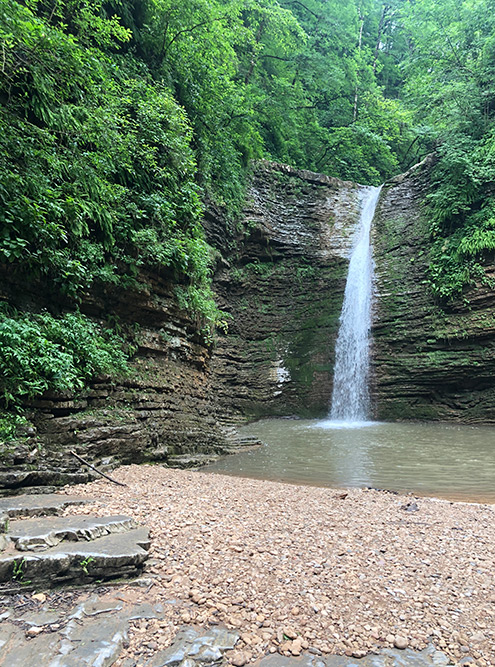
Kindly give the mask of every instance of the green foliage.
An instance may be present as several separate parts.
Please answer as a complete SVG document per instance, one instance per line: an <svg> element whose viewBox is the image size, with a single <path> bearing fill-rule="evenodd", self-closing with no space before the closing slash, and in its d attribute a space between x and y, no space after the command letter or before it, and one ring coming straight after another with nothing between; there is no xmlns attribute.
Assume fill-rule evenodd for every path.
<svg viewBox="0 0 495 667"><path fill-rule="evenodd" d="M94 557L88 556L80 562L80 566L85 575L89 575L89 567L91 563L95 561Z"/></svg>
<svg viewBox="0 0 495 667"><path fill-rule="evenodd" d="M229 233L235 237L235 218L242 207L250 159L268 158L360 182L378 184L435 149L438 156L427 204L432 240L431 276L434 292L446 299L480 276L482 259L494 249L494 232L486 200L495 177L495 15L488 0L348 0L182 0L60 0L2 1L0 8L0 263L26 278L38 280L77 299L96 281L130 287L145 267L163 273L181 283L180 298L208 328L219 318L210 290L210 253L201 228L204 201L212 200L232 222Z"/></svg>
<svg viewBox="0 0 495 667"><path fill-rule="evenodd" d="M462 295L464 288L469 285L477 282L489 284L482 263L484 258L495 251L495 202L491 199L486 199L480 210L469 214L456 230L446 236L437 231L430 254L430 276L433 292L442 300L448 300Z"/></svg>
<svg viewBox="0 0 495 667"><path fill-rule="evenodd" d="M8 412L0 409L0 442L7 442L16 439L23 427L26 427L29 423L25 416L18 414L15 412Z"/></svg>
<svg viewBox="0 0 495 667"><path fill-rule="evenodd" d="M16 403L24 398L30 398L41 395L47 390L76 392L84 388L90 380L101 374L124 374L128 372L127 355L124 351L125 344L121 337L109 330L103 329L80 313L67 314L57 318L47 313L31 314L8 313L4 309L0 314L0 394L5 404Z"/></svg>
<svg viewBox="0 0 495 667"><path fill-rule="evenodd" d="M486 280L482 264L495 247L491 193L495 175L494 149L495 115L494 61L495 49L495 14L488 0L422 0L414 3L405 3L399 8L404 31L409 36L411 48L404 60L405 82L405 98L421 128L417 135L417 144L425 150L435 150L438 160L433 170L425 213L428 220L433 241L431 256L430 274L434 293L445 301L461 294L467 285Z"/></svg>
<svg viewBox="0 0 495 667"><path fill-rule="evenodd" d="M183 286L177 286L175 291L180 307L184 309L192 312L195 317L197 326L200 330L203 337L208 344L214 343L214 332L216 328L227 331L228 327L228 323L231 318L230 314L218 308L216 304L209 284L205 284L200 287L195 285Z"/></svg>
<svg viewBox="0 0 495 667"><path fill-rule="evenodd" d="M202 212L200 192L194 180L196 165L190 145L191 133L185 114L162 84L152 80L148 69L131 57L112 54L120 42L129 41L131 32L119 24L117 17L105 18L101 3L90 4L77 0L65 4L56 0L49 17L44 17L42 3L32 2L29 9L12 0L7 0L0 10L0 41L4 58L4 76L0 83L0 223L0 259L26 274L49 278L62 290L75 295L96 279L117 282L121 276L149 263L143 238L151 234L155 247L150 261L179 274L186 272L204 277L204 262L198 248L205 250L199 223ZM185 260L183 248L196 241L196 246Z"/></svg>
<svg viewBox="0 0 495 667"><path fill-rule="evenodd" d="M32 582L26 579L27 558L23 557L22 559L14 560L13 564L12 577L13 580L23 585L28 585Z"/></svg>

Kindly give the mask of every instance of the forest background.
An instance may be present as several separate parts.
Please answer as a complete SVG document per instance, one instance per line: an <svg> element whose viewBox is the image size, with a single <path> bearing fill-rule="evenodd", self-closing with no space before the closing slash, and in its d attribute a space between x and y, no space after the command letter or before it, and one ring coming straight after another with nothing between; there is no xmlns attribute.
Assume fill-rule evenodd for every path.
<svg viewBox="0 0 495 667"><path fill-rule="evenodd" d="M425 217L431 238L430 287L443 304L460 295L467 284L484 279L483 258L495 250L495 6L491 0L159 0L0 0L0 266L23 283L35 283L77 305L87 291L102 283L132 288L141 269L161 272L175 280L178 301L196 315L207 336L224 317L213 301L210 284L214 254L205 241L201 222L205 204L221 208L234 236L252 160L264 158L366 184L377 184L407 169L431 152L436 156L429 190L425 195ZM132 348L115 326L97 324L73 308L26 313L14 303L0 303L0 390L5 411L0 421L4 436L14 433L20 419L16 405L49 389L76 391L98 373L125 373Z"/></svg>

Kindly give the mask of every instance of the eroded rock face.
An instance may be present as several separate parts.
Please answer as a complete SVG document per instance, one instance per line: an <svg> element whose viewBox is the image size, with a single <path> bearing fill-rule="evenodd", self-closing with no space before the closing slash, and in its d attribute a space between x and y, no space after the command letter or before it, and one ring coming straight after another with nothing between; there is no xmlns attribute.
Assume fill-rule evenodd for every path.
<svg viewBox="0 0 495 667"><path fill-rule="evenodd" d="M428 284L429 238L424 210L421 204L428 186L429 160L410 173L396 178L384 186L375 219L373 236L377 279L373 334L373 367L375 416L383 420L406 419L442 420L495 423L495 292L486 286L476 286L469 289L457 303L443 309L435 301ZM487 263L486 272L490 276L495 274L495 266Z"/></svg>
<svg viewBox="0 0 495 667"><path fill-rule="evenodd" d="M227 439L218 424L209 368L212 350L199 333L195 324L187 314L179 308L170 280L156 276L142 276L142 288L134 291L99 292L87 296L81 308L86 314L102 320L108 312L116 314L121 326L138 324L137 342L138 350L132 363L133 371L130 377L120 381L110 378L101 378L77 397L69 394L47 394L28 405L36 430L19 444L0 444L0 488L15 490L28 487L51 486L88 481L93 475L69 453L73 450L88 461L109 467L122 463L153 461L167 462L171 456L196 452L204 454L222 451Z"/></svg>
<svg viewBox="0 0 495 667"><path fill-rule="evenodd" d="M358 217L360 189L357 185L310 172L298 171L282 165L263 163L256 170L248 195L241 236L227 266L222 266L216 277L215 286L221 307L231 314L227 335L221 336L212 361L213 380L218 402L224 414L253 416L298 414L315 416L327 414L333 374L333 351L342 303L353 231Z"/></svg>
<svg viewBox="0 0 495 667"><path fill-rule="evenodd" d="M29 487L87 481L93 475L70 454L71 449L90 462L109 467L121 463L156 461L186 467L232 449L231 426L255 415L288 414L323 415L327 413L333 370L333 348L344 291L349 251L358 215L360 187L311 172L297 171L283 165L261 163L255 171L243 218L236 228L211 206L205 218L206 237L219 253L215 285L220 306L231 315L227 334L221 334L214 349L200 334L196 323L178 305L171 276L140 275L140 288L133 291L101 288L85 296L80 309L87 315L104 321L110 312L122 326L138 326L138 350L133 362L134 374L121 382L102 377L78 397L70 395L46 395L30 404L36 430L19 445L0 448L0 488L15 490ZM48 305L43 290L27 295L8 274L0 289L0 296L27 310Z"/></svg>

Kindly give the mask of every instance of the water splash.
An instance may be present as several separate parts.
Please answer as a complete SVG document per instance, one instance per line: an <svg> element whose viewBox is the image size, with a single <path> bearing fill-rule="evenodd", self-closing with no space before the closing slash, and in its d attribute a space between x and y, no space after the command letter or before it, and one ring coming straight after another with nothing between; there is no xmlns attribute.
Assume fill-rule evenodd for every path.
<svg viewBox="0 0 495 667"><path fill-rule="evenodd" d="M348 423L358 423L366 420L369 415L369 392L368 388L369 368L369 334L371 326L371 301L374 275L370 239L370 229L380 193L381 187L370 187L363 196L361 215L356 239L351 254L336 346L333 391L330 415L332 421Z"/></svg>

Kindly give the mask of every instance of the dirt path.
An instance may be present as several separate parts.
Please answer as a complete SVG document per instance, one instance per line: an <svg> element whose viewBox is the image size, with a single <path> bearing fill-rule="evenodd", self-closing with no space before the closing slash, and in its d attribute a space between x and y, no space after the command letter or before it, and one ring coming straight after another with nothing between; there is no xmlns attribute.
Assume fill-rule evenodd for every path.
<svg viewBox="0 0 495 667"><path fill-rule="evenodd" d="M132 630L125 656L143 664L154 652L168 646L182 624L223 624L241 631L242 640L236 648L235 662L242 665L270 652L293 656L309 650L321 654L337 653L359 657L388 646L424 649L430 641L450 657L481 666L495 665L495 507L404 496L379 491L322 489L147 466L125 466L114 472L116 478L130 485L126 490L103 481L73 488L67 492L99 497L102 504L76 510L81 513L129 513L150 527L152 540L151 561L146 570L152 579L146 598L151 604L164 603L165 618L138 622Z"/></svg>

